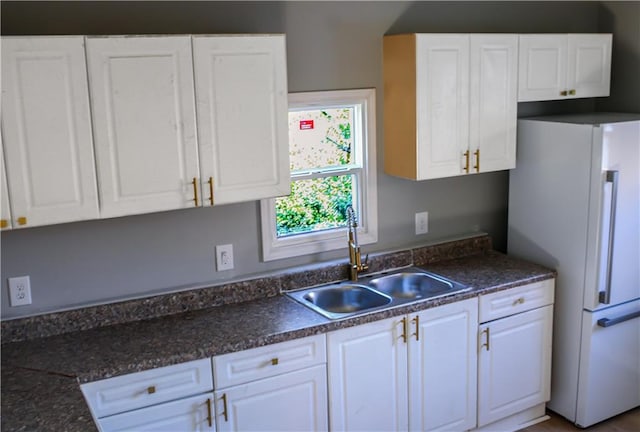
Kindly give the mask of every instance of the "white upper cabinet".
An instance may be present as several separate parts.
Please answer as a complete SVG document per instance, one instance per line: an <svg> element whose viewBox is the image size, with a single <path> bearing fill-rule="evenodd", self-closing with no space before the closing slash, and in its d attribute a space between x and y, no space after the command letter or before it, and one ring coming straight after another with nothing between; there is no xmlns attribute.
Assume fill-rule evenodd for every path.
<svg viewBox="0 0 640 432"><path fill-rule="evenodd" d="M608 96L610 87L612 34L532 34L520 36L519 83L518 102Z"/></svg>
<svg viewBox="0 0 640 432"><path fill-rule="evenodd" d="M612 41L612 34L568 34L567 39L568 52L567 75L567 88L576 92L575 97L589 97L610 96L610 84Z"/></svg>
<svg viewBox="0 0 640 432"><path fill-rule="evenodd" d="M96 161L98 172L102 217L121 216L197 206L196 197L200 198L193 76L190 36L155 36L151 37L105 37L87 38L87 56L95 137Z"/></svg>
<svg viewBox="0 0 640 432"><path fill-rule="evenodd" d="M384 37L384 118L385 172L392 175L418 180L459 175L461 155L468 146L468 110L469 40L468 35L456 34L409 34Z"/></svg>
<svg viewBox="0 0 640 432"><path fill-rule="evenodd" d="M205 205L221 204L260 199L290 194L290 181L288 143L288 112L285 37L281 35L252 36L248 35L232 36L213 36L193 36L193 46L200 160Z"/></svg>
<svg viewBox="0 0 640 432"><path fill-rule="evenodd" d="M12 227L12 222L6 175L6 171L4 159L4 152L1 134L0 137L0 188L1 186L0 193L0 229L8 229Z"/></svg>
<svg viewBox="0 0 640 432"><path fill-rule="evenodd" d="M84 37L2 37L2 129L8 185L14 228L51 224L98 218L98 208L84 46Z"/></svg>
<svg viewBox="0 0 640 432"><path fill-rule="evenodd" d="M415 180L423 180L472 173L509 169L515 166L515 134L517 111L517 35L505 34L409 34L384 37L384 89L385 173Z"/></svg>
<svg viewBox="0 0 640 432"><path fill-rule="evenodd" d="M467 163L465 154L465 172L485 172L516 168L516 145L518 73L518 35L472 34L470 38L470 83L469 150L471 162Z"/></svg>
<svg viewBox="0 0 640 432"><path fill-rule="evenodd" d="M469 39L467 35L418 35L416 42L416 57L417 116L418 120L417 135L419 146L417 150L417 162L419 177L434 178L460 174L460 156L468 147L469 54Z"/></svg>

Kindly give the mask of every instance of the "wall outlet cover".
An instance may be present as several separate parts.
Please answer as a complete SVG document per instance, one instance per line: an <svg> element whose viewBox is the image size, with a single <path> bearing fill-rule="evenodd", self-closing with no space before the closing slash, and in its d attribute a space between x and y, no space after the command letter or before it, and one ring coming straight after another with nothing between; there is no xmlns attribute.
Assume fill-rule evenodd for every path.
<svg viewBox="0 0 640 432"><path fill-rule="evenodd" d="M216 267L218 271L232 270L234 267L233 248L233 244L228 244L224 245L216 245Z"/></svg>
<svg viewBox="0 0 640 432"><path fill-rule="evenodd" d="M418 235L424 234L428 233L428 212L420 212L415 214L415 234Z"/></svg>
<svg viewBox="0 0 640 432"><path fill-rule="evenodd" d="M10 303L12 307L19 306L28 305L32 303L30 284L30 276L21 276L21 277L8 278L9 285Z"/></svg>

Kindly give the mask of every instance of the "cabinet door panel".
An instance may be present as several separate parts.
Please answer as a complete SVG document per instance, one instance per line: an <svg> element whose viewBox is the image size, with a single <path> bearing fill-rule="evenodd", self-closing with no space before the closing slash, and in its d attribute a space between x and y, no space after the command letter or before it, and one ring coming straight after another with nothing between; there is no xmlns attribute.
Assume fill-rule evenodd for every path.
<svg viewBox="0 0 640 432"><path fill-rule="evenodd" d="M212 403L213 395L209 393L159 405L99 419L98 422L103 432L119 431L136 432L148 431L159 432L194 432L215 431L215 426L213 419L213 407Z"/></svg>
<svg viewBox="0 0 640 432"><path fill-rule="evenodd" d="M468 147L469 132L468 128L469 68L469 36L456 34L444 35L435 35L419 34L417 38L416 53L417 59L416 64L417 72L416 83L417 91L418 145L417 149L418 173L418 180L462 174L462 155Z"/></svg>
<svg viewBox="0 0 640 432"><path fill-rule="evenodd" d="M202 177L205 181L212 177L214 190L214 204L246 201L289 194L288 114L285 49L284 35L268 36L193 36L196 91L198 98L197 107Z"/></svg>
<svg viewBox="0 0 640 432"><path fill-rule="evenodd" d="M190 36L173 37L120 37L88 38L87 45L98 170L103 216L107 217L183 208L194 206L192 179L199 176L195 122L195 108Z"/></svg>
<svg viewBox="0 0 640 432"><path fill-rule="evenodd" d="M566 83L567 35L561 34L547 34L543 35L521 35L519 39L519 89L518 102L559 99L564 99L560 92L566 89Z"/></svg>
<svg viewBox="0 0 640 432"><path fill-rule="evenodd" d="M0 221L0 229L10 229L12 226L12 222L10 206L7 183L4 156L4 151L1 134L0 136L0 188Z"/></svg>
<svg viewBox="0 0 640 432"><path fill-rule="evenodd" d="M435 431L465 430L474 428L476 424L477 348L476 330L478 321L477 298L467 300L426 310L417 315L419 319L417 335L413 334L409 346L409 371L411 378L409 382L409 408L410 430ZM417 323L412 319L412 332Z"/></svg>
<svg viewBox="0 0 640 432"><path fill-rule="evenodd" d="M327 334L330 428L336 431L399 431L408 429L407 386L407 345L402 339L402 325L399 317L337 331Z"/></svg>
<svg viewBox="0 0 640 432"><path fill-rule="evenodd" d="M575 97L586 97L609 96L610 79L612 34L569 34L568 39L568 73L567 88L575 90Z"/></svg>
<svg viewBox="0 0 640 432"><path fill-rule="evenodd" d="M13 223L13 227L32 226L98 218L98 209L84 47L84 37L2 37L2 125L8 182L14 218L26 218L26 223Z"/></svg>
<svg viewBox="0 0 640 432"><path fill-rule="evenodd" d="M217 410L217 424L219 432L228 431L318 431L327 430L326 365L321 365L240 385L216 392Z"/></svg>
<svg viewBox="0 0 640 432"><path fill-rule="evenodd" d="M549 400L550 392L551 343L553 306L544 307L491 322L480 326L480 337L478 395L478 426L483 426Z"/></svg>
<svg viewBox="0 0 640 432"><path fill-rule="evenodd" d="M485 172L515 168L516 154L517 95L518 65L518 35L470 35L470 119L469 148L471 155L470 172Z"/></svg>

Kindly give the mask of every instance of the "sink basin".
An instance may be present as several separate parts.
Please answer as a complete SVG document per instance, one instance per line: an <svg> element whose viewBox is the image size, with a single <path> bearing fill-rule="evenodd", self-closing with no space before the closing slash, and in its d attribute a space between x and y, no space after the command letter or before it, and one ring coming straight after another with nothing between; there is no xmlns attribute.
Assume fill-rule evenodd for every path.
<svg viewBox="0 0 640 432"><path fill-rule="evenodd" d="M429 273L423 272L401 272L376 278L369 281L369 285L378 291L388 295L396 299L416 300L421 299L432 298L445 295L465 289L464 286Z"/></svg>
<svg viewBox="0 0 640 432"><path fill-rule="evenodd" d="M331 319L336 319L349 316L382 307L390 304L392 300L388 295L375 291L363 284L337 284L312 288L289 293L288 295L323 315Z"/></svg>
<svg viewBox="0 0 640 432"><path fill-rule="evenodd" d="M288 292L287 295L309 308L332 320L344 318L356 315L424 300L440 297L459 292L467 291L471 288L416 267L407 267L379 275L372 275L364 277L358 282L348 282L336 283Z"/></svg>

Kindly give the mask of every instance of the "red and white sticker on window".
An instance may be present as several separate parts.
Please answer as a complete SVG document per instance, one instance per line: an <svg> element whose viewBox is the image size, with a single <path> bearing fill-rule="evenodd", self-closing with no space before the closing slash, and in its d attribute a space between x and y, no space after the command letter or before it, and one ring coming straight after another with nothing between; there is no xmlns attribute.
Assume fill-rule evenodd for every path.
<svg viewBox="0 0 640 432"><path fill-rule="evenodd" d="M309 130L314 129L314 120L310 120L312 119L308 120L301 120L299 123L299 129L302 130Z"/></svg>

